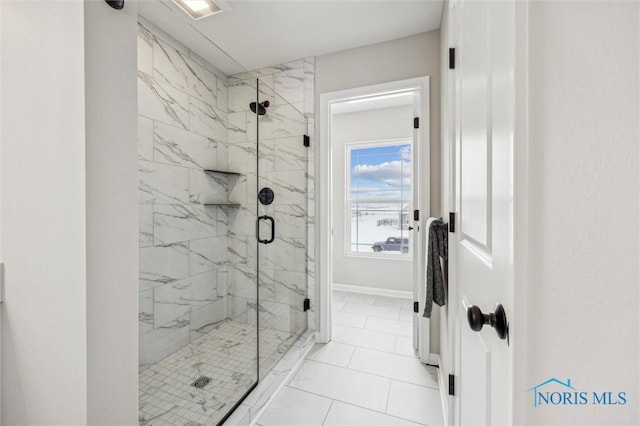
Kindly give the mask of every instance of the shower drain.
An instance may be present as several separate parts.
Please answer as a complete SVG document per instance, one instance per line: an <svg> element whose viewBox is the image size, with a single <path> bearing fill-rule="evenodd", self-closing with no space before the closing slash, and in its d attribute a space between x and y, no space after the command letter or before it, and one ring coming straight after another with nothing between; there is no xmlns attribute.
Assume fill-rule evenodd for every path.
<svg viewBox="0 0 640 426"><path fill-rule="evenodd" d="M200 389L204 388L206 386L210 383L212 379L208 377L204 376L201 376L195 380L192 385L193 386Z"/></svg>

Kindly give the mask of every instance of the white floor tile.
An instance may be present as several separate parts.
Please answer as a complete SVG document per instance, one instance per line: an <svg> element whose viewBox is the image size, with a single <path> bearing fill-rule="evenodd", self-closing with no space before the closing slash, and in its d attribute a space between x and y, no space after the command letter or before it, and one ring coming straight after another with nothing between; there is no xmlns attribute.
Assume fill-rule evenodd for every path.
<svg viewBox="0 0 640 426"><path fill-rule="evenodd" d="M374 306L384 307L398 309L402 309L411 310L413 305L413 301L409 299L400 298L383 296L376 296L376 299L374 303Z"/></svg>
<svg viewBox="0 0 640 426"><path fill-rule="evenodd" d="M262 426L307 425L321 425L324 420L331 405L331 399L326 398L288 387L284 387L257 421L257 424Z"/></svg>
<svg viewBox="0 0 640 426"><path fill-rule="evenodd" d="M394 353L402 355L409 356L417 358L415 350L413 347L413 337L400 336L396 336L396 343L394 349Z"/></svg>
<svg viewBox="0 0 640 426"><path fill-rule="evenodd" d="M385 414L337 401L334 401L325 420L324 425L333 426L381 426L410 425L417 424L412 422Z"/></svg>
<svg viewBox="0 0 640 426"><path fill-rule="evenodd" d="M396 309L376 306L359 304L355 303L347 302L342 308L342 312L347 312L370 316L399 320L400 314L400 309Z"/></svg>
<svg viewBox="0 0 640 426"><path fill-rule="evenodd" d="M405 418L413 421L431 426L442 425L443 421L442 410L439 391L435 389L407 383L396 381L392 381L387 410L387 413L399 417Z"/></svg>
<svg viewBox="0 0 640 426"><path fill-rule="evenodd" d="M428 367L422 364L419 359L396 354L361 348L356 348L355 352L349 364L350 369L383 376L424 386L438 388L437 377L433 367Z"/></svg>
<svg viewBox="0 0 640 426"><path fill-rule="evenodd" d="M355 349L354 346L344 344L332 341L326 344L315 344L307 356L307 359L311 359L317 361L342 367L347 367Z"/></svg>
<svg viewBox="0 0 640 426"><path fill-rule="evenodd" d="M412 322L413 320L414 314L413 310L411 310L401 309L400 314L400 319L401 321Z"/></svg>
<svg viewBox="0 0 640 426"><path fill-rule="evenodd" d="M346 326L358 328L363 328L366 321L368 317L365 315L351 313L338 311L332 313L332 320L333 324L343 325Z"/></svg>
<svg viewBox="0 0 640 426"><path fill-rule="evenodd" d="M391 333L408 337L412 337L413 333L412 324L410 323L392 319L373 317L369 317L364 327L365 329L383 332L387 333Z"/></svg>
<svg viewBox="0 0 640 426"><path fill-rule="evenodd" d="M337 312L342 311L346 303L346 301L340 301L332 300L331 302L331 306L332 312Z"/></svg>
<svg viewBox="0 0 640 426"><path fill-rule="evenodd" d="M350 293L338 290L333 290L332 293L332 300L336 302L340 302L345 301L349 297Z"/></svg>
<svg viewBox="0 0 640 426"><path fill-rule="evenodd" d="M384 411L387 403L389 379L313 361L307 360L288 385L295 388L356 405L375 410Z"/></svg>
<svg viewBox="0 0 640 426"><path fill-rule="evenodd" d="M338 325L334 325L332 328L332 340L336 342L348 344L367 348L376 349L389 352L393 352L395 344L395 336L392 334L369 330L342 326Z"/></svg>
<svg viewBox="0 0 640 426"><path fill-rule="evenodd" d="M347 302L365 305L373 305L376 299L375 295L368 294L352 293L348 293L346 300Z"/></svg>

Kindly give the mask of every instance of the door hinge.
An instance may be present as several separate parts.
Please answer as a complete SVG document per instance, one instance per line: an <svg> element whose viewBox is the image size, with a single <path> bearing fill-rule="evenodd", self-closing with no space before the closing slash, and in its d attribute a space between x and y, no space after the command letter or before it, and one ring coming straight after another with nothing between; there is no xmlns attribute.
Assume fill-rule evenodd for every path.
<svg viewBox="0 0 640 426"><path fill-rule="evenodd" d="M455 233L455 226L456 216L455 212L450 212L449 215L449 232L454 233Z"/></svg>
<svg viewBox="0 0 640 426"><path fill-rule="evenodd" d="M451 374L448 377L448 394L452 396L456 395L455 394L455 376Z"/></svg>
<svg viewBox="0 0 640 426"><path fill-rule="evenodd" d="M309 147L310 145L310 137L307 135L303 135L303 144L305 147Z"/></svg>
<svg viewBox="0 0 640 426"><path fill-rule="evenodd" d="M455 48L449 48L449 69L455 69Z"/></svg>
<svg viewBox="0 0 640 426"><path fill-rule="evenodd" d="M415 221L419 221L420 219L420 214L419 210L414 210L413 215L413 220Z"/></svg>
<svg viewBox="0 0 640 426"><path fill-rule="evenodd" d="M415 117L413 121L413 127L414 129L418 129L419 127L419 117Z"/></svg>
<svg viewBox="0 0 640 426"><path fill-rule="evenodd" d="M419 302L415 301L413 304L413 311L414 313L418 313L419 311Z"/></svg>
<svg viewBox="0 0 640 426"><path fill-rule="evenodd" d="M310 300L309 298L305 298L303 304L303 311L307 312L310 308Z"/></svg>

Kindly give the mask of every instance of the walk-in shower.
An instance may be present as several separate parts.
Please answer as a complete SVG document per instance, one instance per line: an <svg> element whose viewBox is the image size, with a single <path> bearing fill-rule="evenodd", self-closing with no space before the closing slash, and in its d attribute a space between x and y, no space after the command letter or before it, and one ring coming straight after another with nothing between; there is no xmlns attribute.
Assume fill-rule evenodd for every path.
<svg viewBox="0 0 640 426"><path fill-rule="evenodd" d="M140 391L140 424L213 424L222 423L307 328L307 264L307 150L303 143L307 128L307 118L264 81L242 75L229 78L142 18L139 27L139 117L140 305L139 315Z"/></svg>

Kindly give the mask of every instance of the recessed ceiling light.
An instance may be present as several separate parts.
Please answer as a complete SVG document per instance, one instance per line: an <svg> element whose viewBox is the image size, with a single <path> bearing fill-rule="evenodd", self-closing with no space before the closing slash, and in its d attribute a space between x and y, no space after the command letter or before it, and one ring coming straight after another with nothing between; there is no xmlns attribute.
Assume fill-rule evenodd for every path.
<svg viewBox="0 0 640 426"><path fill-rule="evenodd" d="M216 4L213 0L173 0L177 5L187 13L194 19L200 19L217 13L222 12L222 8Z"/></svg>

